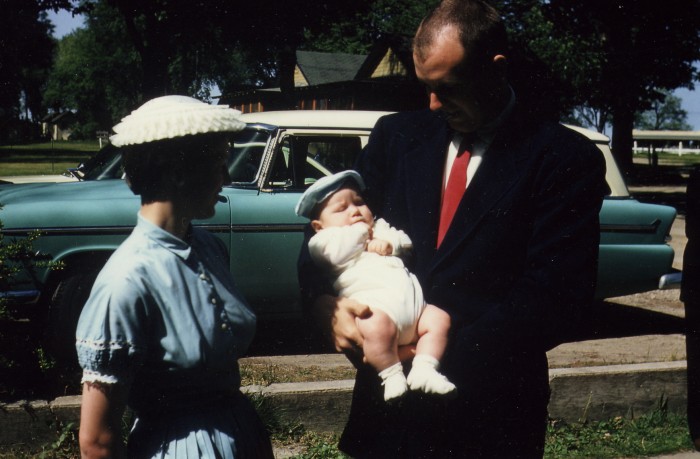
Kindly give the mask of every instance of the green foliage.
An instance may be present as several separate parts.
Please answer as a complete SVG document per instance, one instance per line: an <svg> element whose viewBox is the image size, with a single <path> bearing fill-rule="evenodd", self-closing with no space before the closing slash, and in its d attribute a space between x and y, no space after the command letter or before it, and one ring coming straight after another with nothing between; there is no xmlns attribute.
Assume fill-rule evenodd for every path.
<svg viewBox="0 0 700 459"><path fill-rule="evenodd" d="M367 54L371 49L373 44L382 39L387 38L399 37L410 38L427 12L437 4L438 0L408 2L404 0L379 0L370 3L368 10L358 10L351 16L339 18L329 18L318 32L314 33L310 30L305 30L304 40L301 45L305 49L323 52L332 52L358 54Z"/></svg>
<svg viewBox="0 0 700 459"><path fill-rule="evenodd" d="M613 152L624 171L631 169L632 131L635 112L647 109L658 97L658 91L683 86L691 87L700 75L692 64L700 58L700 4L695 0L680 0L673 2L673 8L662 2L639 2L634 0L573 2L561 0L543 2L534 0L512 0L499 2L508 13L510 32L516 42L531 52L533 58L543 63L550 77L563 82L558 93L564 112L571 112L574 107L583 105L600 113L602 120L611 119L613 127Z"/></svg>
<svg viewBox="0 0 700 459"><path fill-rule="evenodd" d="M73 128L76 139L95 139L95 130L108 130L122 117L137 105L140 97L141 66L138 54L129 43L125 24L118 12L100 3L95 6L86 21L87 27L79 29L59 40L53 66L44 94L44 103L55 113L71 109L76 113L78 120Z"/></svg>
<svg viewBox="0 0 700 459"><path fill-rule="evenodd" d="M0 295L0 374L4 374L0 381L0 399L16 397L33 393L36 388L41 386L38 381L49 371L53 370L55 363L45 352L36 333L36 326L25 320L18 320L9 299ZM25 239L8 238L0 231L0 293L15 289L17 275L27 273L31 276L36 267L45 267L52 269L60 269L64 266L59 262L54 262L33 250L33 244L40 236L40 232L32 232ZM36 385L27 383L27 381L35 381ZM0 230L3 228L0 220Z"/></svg>
<svg viewBox="0 0 700 459"><path fill-rule="evenodd" d="M636 114L635 125L636 129L649 130L693 130L687 121L687 112L681 108L681 99L673 95L669 91L661 91L659 95L659 100L656 100L651 103L651 108L643 112Z"/></svg>
<svg viewBox="0 0 700 459"><path fill-rule="evenodd" d="M0 141L6 135L5 124L9 119L18 119L20 114L35 120L43 116L40 95L40 89L46 76L46 71L50 66L53 42L50 36L51 25L46 18L41 2L37 0L3 0L0 19Z"/></svg>
<svg viewBox="0 0 700 459"><path fill-rule="evenodd" d="M669 413L662 398L657 409L651 413L637 418L616 417L605 421L568 424L562 422L552 421L548 427L545 449L545 458L559 458L590 457L605 458L632 457L657 455L692 449L692 443L688 435L687 418L681 415Z"/></svg>

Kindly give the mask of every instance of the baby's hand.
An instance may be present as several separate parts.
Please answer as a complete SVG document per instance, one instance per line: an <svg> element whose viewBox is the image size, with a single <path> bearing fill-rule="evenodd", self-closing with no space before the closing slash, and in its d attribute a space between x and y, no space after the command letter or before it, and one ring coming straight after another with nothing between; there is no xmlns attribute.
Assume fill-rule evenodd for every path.
<svg viewBox="0 0 700 459"><path fill-rule="evenodd" d="M387 256L393 254L393 249L392 245L388 241L377 239L373 239L368 242L367 249L368 252L376 253L383 256Z"/></svg>

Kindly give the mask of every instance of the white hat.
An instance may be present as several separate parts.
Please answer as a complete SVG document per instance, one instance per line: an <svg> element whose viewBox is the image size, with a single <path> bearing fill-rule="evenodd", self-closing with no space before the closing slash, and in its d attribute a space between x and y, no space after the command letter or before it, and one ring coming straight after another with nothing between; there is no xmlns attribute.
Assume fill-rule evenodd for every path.
<svg viewBox="0 0 700 459"><path fill-rule="evenodd" d="M218 132L236 132L241 130L246 124L239 119L240 111L232 109L225 105L211 105L190 97L184 96L173 95L160 97L150 100L121 120L119 124L113 127L115 134L110 137L111 143L115 146L120 147L191 135Z"/></svg>
<svg viewBox="0 0 700 459"><path fill-rule="evenodd" d="M354 181L359 187L360 191L365 190L365 184L360 174L353 170L346 170L329 176L325 176L319 179L310 186L303 194L295 207L295 211L297 215L311 219L314 208L338 190L348 181Z"/></svg>

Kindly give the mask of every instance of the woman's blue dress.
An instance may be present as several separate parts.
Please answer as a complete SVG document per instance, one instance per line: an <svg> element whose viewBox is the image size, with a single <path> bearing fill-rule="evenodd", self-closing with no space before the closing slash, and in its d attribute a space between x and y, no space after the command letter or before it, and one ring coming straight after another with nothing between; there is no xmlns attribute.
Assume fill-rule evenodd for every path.
<svg viewBox="0 0 700 459"><path fill-rule="evenodd" d="M129 392L128 404L137 416L127 444L129 458L245 458L272 457L269 439L251 404L240 392L240 377L237 359L244 355L254 335L255 317L235 287L229 269L227 252L222 242L206 231L193 228L186 242L147 221L140 214L135 229L109 260L99 275L80 318L77 330L77 353L83 372L83 381L125 385Z"/></svg>

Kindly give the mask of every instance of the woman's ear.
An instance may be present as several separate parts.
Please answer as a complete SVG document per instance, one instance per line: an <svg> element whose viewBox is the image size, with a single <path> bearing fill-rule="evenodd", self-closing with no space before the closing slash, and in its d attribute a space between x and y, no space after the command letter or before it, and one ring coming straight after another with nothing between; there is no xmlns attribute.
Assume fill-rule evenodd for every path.
<svg viewBox="0 0 700 459"><path fill-rule="evenodd" d="M320 220L312 220L310 223L315 232L317 232L324 228Z"/></svg>

